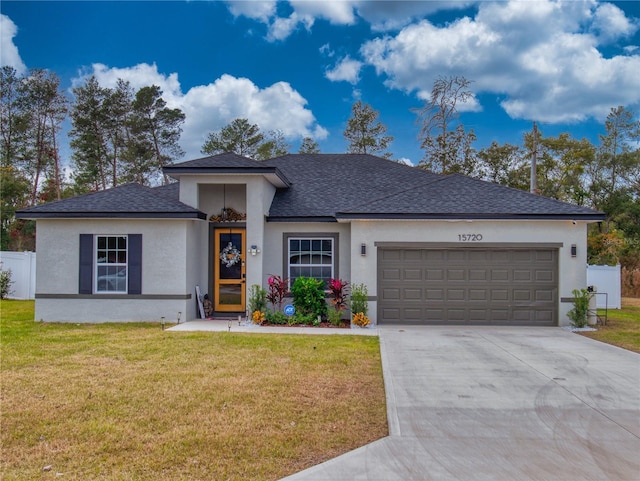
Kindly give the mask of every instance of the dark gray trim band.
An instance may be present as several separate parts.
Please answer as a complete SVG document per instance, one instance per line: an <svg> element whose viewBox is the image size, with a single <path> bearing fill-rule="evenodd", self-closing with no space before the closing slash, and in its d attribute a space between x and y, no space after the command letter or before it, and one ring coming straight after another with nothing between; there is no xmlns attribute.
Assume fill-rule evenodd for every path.
<svg viewBox="0 0 640 481"><path fill-rule="evenodd" d="M116 294L55 294L35 293L35 299L88 299L97 300L112 299L123 300L187 300L192 298L192 294L146 294L138 295Z"/></svg>

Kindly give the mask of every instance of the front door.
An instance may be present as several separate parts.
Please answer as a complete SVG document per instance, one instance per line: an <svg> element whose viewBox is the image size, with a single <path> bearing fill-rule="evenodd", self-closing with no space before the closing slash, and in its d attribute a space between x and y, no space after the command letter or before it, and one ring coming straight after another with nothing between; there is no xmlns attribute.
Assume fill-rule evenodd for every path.
<svg viewBox="0 0 640 481"><path fill-rule="evenodd" d="M214 267L214 301L215 311L226 312L242 312L246 311L245 298L245 229L239 228L223 228L215 230L214 255L213 259Z"/></svg>

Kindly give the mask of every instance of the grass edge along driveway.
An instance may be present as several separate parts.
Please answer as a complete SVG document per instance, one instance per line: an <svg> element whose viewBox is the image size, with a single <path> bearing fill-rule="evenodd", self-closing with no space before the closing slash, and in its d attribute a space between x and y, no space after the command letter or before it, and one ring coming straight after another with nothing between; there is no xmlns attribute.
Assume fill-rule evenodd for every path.
<svg viewBox="0 0 640 481"><path fill-rule="evenodd" d="M581 332L581 334L587 337L632 351L640 353L640 298L622 298L622 309L608 309L607 314L608 319L605 326L596 326L597 330L589 332ZM598 315L603 318L605 314L604 310L598 310Z"/></svg>
<svg viewBox="0 0 640 481"><path fill-rule="evenodd" d="M52 324L33 322L33 301L3 300L0 312L1 382L1 433L2 455L0 477L4 480L44 479L86 480L155 480L159 479L276 480L339 455L387 435L386 407L378 338L366 336L315 336L224 333L164 332L158 324Z"/></svg>

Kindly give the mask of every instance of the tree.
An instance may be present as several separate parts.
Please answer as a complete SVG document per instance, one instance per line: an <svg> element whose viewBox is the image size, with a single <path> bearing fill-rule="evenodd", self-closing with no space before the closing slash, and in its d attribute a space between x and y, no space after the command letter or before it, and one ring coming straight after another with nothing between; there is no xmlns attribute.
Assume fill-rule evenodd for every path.
<svg viewBox="0 0 640 481"><path fill-rule="evenodd" d="M237 118L217 132L213 132L209 133L207 139L201 149L201 153L211 155L227 152L233 152L239 155L251 158L257 158L258 150L264 139L264 135L260 132L260 128L255 124L250 124L248 120L243 118Z"/></svg>
<svg viewBox="0 0 640 481"><path fill-rule="evenodd" d="M270 130L266 137L257 149L255 160L265 160L288 154L290 146L285 140L283 132L280 130Z"/></svg>
<svg viewBox="0 0 640 481"><path fill-rule="evenodd" d="M606 134L600 134L600 143L595 160L589 167L590 191L594 207L607 213L607 220L604 225L605 231L609 230L611 223L621 216L625 216L631 207L631 203L640 198L640 150L637 146L640 141L640 121L635 120L633 111L619 106L610 110L605 123Z"/></svg>
<svg viewBox="0 0 640 481"><path fill-rule="evenodd" d="M567 133L563 133L556 137L544 137L540 133L535 140L534 133L530 132L524 135L525 153L525 158L530 159L535 145L537 150L537 179L538 193L544 196L580 205L585 205L590 203L587 189L585 183L585 167L592 163L595 155L595 147L586 139L578 140L573 138Z"/></svg>
<svg viewBox="0 0 640 481"><path fill-rule="evenodd" d="M21 241L24 237L21 232L21 228L23 224L15 220L15 211L29 204L30 181L18 170L10 165L0 167L0 250L18 250L19 244L23 244Z"/></svg>
<svg viewBox="0 0 640 481"><path fill-rule="evenodd" d="M1 101L0 120L1 145L0 154L0 241L2 249L18 250L34 249L34 221L15 220L15 210L32 205L41 200L42 187L46 185L49 199L61 198L61 176L57 142L57 137L66 108L66 100L59 90L59 82L56 76L43 70L31 70L27 76L19 77L12 67L3 67L0 71Z"/></svg>
<svg viewBox="0 0 640 481"><path fill-rule="evenodd" d="M374 154L378 154L384 151L393 140L393 136L386 136L387 129L385 125L378 121L379 112L375 111L370 105L364 104L359 100L352 105L352 116L348 119L346 128L343 134L345 138L349 143L347 151L351 153ZM380 155L386 158L391 158L392 154L388 151Z"/></svg>
<svg viewBox="0 0 640 481"><path fill-rule="evenodd" d="M155 86L142 87L136 94L132 105L131 128L132 137L129 139L127 147L129 151L126 156L132 177L131 179L143 184L152 183L152 178L161 174L163 167L169 164L184 154L178 142L182 131L181 126L185 119L184 113L179 109L169 109L162 97L161 87ZM168 177L164 175L164 184L169 183Z"/></svg>
<svg viewBox="0 0 640 481"><path fill-rule="evenodd" d="M463 125L459 121L458 104L467 102L474 97L469 87L472 82L461 76L439 77L434 83L430 98L421 109L416 110L421 128L419 136L421 146L425 151L425 158L419 163L419 167L446 174L456 172L471 175L475 173L475 152L471 144L477 139L473 130L466 132Z"/></svg>
<svg viewBox="0 0 640 481"><path fill-rule="evenodd" d="M320 149L318 144L312 137L305 137L302 141L298 153L303 154L315 154L320 153Z"/></svg>
<svg viewBox="0 0 640 481"><path fill-rule="evenodd" d="M9 66L0 67L0 90L1 94L0 103L0 165L3 167L15 166L19 162L20 150L25 139L27 119L21 108L24 103L20 101L21 95L24 95L23 79L18 76L15 69Z"/></svg>
<svg viewBox="0 0 640 481"><path fill-rule="evenodd" d="M605 122L606 135L600 135L601 145L599 153L601 163L608 174L610 190L614 190L620 186L621 179L626 181L630 171L636 174L639 167L637 154L639 149L631 147L640 141L640 121L634 119L634 112L622 106L612 108Z"/></svg>
<svg viewBox="0 0 640 481"><path fill-rule="evenodd" d="M105 135L110 149L110 170L112 177L112 185L116 186L125 175L126 166L124 160L127 156L126 148L131 142L132 137L133 109L134 91L129 82L121 79L118 79L115 89L110 89L109 93L104 102L104 108L106 115Z"/></svg>
<svg viewBox="0 0 640 481"><path fill-rule="evenodd" d="M489 147L481 150L477 154L478 168L483 179L494 183L524 190L527 190L529 185L528 179L529 173L528 163L524 156L522 149L518 146L507 143L499 145L495 140Z"/></svg>
<svg viewBox="0 0 640 481"><path fill-rule="evenodd" d="M31 70L21 85L22 93L18 99L19 109L23 112L26 132L22 152L22 160L24 171L31 177L31 185L30 204L35 205L37 201L38 188L43 180L48 179L53 182L57 198L61 199L61 188L62 176L57 141L57 136L67 112L67 100L59 88L59 78L54 74L41 69Z"/></svg>
<svg viewBox="0 0 640 481"><path fill-rule="evenodd" d="M105 189L109 186L108 181L108 167L113 164L109 160L110 154L107 142L107 128L108 116L105 106L106 99L111 94L110 90L100 86L96 78L93 76L88 79L86 83L73 89L75 100L70 112L72 129L69 133L70 139L70 146L73 150L72 157L75 164L75 184L80 187L80 191ZM116 186L117 180L114 172L111 184Z"/></svg>

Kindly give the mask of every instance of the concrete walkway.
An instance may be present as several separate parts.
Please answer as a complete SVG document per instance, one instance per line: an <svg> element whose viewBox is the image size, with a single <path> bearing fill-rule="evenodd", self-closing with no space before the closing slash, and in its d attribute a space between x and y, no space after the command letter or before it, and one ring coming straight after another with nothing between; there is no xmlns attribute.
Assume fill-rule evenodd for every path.
<svg viewBox="0 0 640 481"><path fill-rule="evenodd" d="M640 480L640 355L582 337L560 328L460 327L379 327L390 436L285 479L289 481L500 480Z"/></svg>

